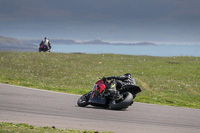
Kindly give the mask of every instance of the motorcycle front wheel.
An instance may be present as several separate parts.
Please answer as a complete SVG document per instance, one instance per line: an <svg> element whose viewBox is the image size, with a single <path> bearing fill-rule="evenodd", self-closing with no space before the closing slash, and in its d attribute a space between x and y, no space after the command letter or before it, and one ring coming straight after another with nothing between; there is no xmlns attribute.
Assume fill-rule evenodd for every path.
<svg viewBox="0 0 200 133"><path fill-rule="evenodd" d="M89 101L90 93L88 93L84 95L79 98L77 102L77 105L81 107L85 107L85 106L89 105Z"/></svg>
<svg viewBox="0 0 200 133"><path fill-rule="evenodd" d="M129 92L125 92L120 95L124 95L123 96L122 98L118 100L114 100L110 102L109 107L111 109L115 110L119 110L127 108L128 106L132 104L133 100L133 95Z"/></svg>

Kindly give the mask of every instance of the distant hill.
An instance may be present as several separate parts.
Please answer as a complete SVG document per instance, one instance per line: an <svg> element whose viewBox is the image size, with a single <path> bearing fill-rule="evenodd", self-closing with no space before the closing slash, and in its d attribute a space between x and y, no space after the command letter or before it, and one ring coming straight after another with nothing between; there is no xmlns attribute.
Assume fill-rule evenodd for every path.
<svg viewBox="0 0 200 133"><path fill-rule="evenodd" d="M75 40L61 39L50 39L51 44L76 44L79 42L73 41ZM42 40L40 39L41 40L37 39L25 39L27 40L22 40L23 42L30 43L34 44L38 46Z"/></svg>
<svg viewBox="0 0 200 133"><path fill-rule="evenodd" d="M133 43L116 43L106 42L99 39L95 40L87 41L80 41L80 42L73 40L64 40L60 39L62 40L56 39L52 39L51 42L57 44L90 44L97 45L95 44L110 45L156 45L156 44L148 42Z"/></svg>
<svg viewBox="0 0 200 133"><path fill-rule="evenodd" d="M0 50L10 50L25 51L33 51L37 50L37 46L35 44L21 40L13 38L0 36Z"/></svg>
<svg viewBox="0 0 200 133"><path fill-rule="evenodd" d="M69 45L70 43L70 45L75 44L91 44L95 45L99 44L100 46L100 44L105 45L155 45L157 44L147 42L133 43L116 43L106 42L99 39L95 40L87 41L78 41L67 39L50 39L50 43L51 41L52 45L57 44ZM28 43L33 43L37 45L42 41L40 40L23 40Z"/></svg>
<svg viewBox="0 0 200 133"><path fill-rule="evenodd" d="M26 51L36 51L38 50L38 46L42 40L36 39L19 39L7 37L0 36L0 50L9 50ZM155 45L157 44L147 42L135 43L116 43L106 42L99 39L95 40L87 41L78 41L67 39L50 39L52 46L58 44L68 45L75 44L82 44L101 45L140 45L144 46L149 45Z"/></svg>

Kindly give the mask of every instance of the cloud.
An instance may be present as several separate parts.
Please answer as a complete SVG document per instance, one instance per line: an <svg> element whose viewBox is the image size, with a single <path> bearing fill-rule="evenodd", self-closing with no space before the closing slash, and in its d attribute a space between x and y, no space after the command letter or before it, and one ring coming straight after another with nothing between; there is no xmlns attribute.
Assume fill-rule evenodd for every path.
<svg viewBox="0 0 200 133"><path fill-rule="evenodd" d="M187 36L191 38L200 32L200 10L199 6L200 2L199 0L55 0L0 0L0 34L15 34L13 32L20 31L22 36L25 30L35 32L45 32L39 30L44 27L57 32L58 33L67 35L72 37L72 35L86 38L98 36L99 37L115 38L132 39L143 38L147 39L155 38L154 40L159 37L165 39L168 33L169 39L173 34L173 38L179 38ZM194 38L198 41L197 37Z"/></svg>
<svg viewBox="0 0 200 133"><path fill-rule="evenodd" d="M198 5L200 3L196 0L189 1L183 0L151 0L145 1L147 0L75 0L71 1L61 0L36 0L32 1L22 0L1 0L0 11L0 16L3 17L16 19L17 18L24 18L24 19L33 17L36 18L52 18L50 19L64 18L72 20L92 21L99 20L112 21L110 22L117 21L133 21L131 22L138 21L153 21L164 20L173 21L179 18L182 20L187 20L189 16L189 18L197 19L197 17L200 17L200 9Z"/></svg>

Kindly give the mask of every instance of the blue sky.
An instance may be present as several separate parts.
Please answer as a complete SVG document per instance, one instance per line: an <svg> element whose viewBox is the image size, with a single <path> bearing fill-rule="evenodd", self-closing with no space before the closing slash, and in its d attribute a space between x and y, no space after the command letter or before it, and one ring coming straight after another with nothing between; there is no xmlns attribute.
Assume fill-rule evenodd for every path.
<svg viewBox="0 0 200 133"><path fill-rule="evenodd" d="M143 41L156 42L200 42L200 0L0 0L0 36L5 36L19 38L42 38L47 35L50 38L56 38L80 40L91 40L100 38L107 41L126 42L139 42Z"/></svg>

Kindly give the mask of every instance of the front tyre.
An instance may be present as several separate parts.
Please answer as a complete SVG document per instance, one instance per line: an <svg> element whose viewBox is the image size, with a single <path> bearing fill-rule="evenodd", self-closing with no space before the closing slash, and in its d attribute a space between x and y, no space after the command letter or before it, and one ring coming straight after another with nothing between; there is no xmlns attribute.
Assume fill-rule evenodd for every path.
<svg viewBox="0 0 200 133"><path fill-rule="evenodd" d="M109 108L115 110L120 110L126 108L130 105L132 104L133 100L133 95L129 92L125 92L120 95L124 95L122 96L124 97L118 100L114 100L110 102Z"/></svg>
<svg viewBox="0 0 200 133"><path fill-rule="evenodd" d="M85 107L85 106L89 105L89 100L90 94L88 93L84 95L79 98L77 102L77 105L81 107Z"/></svg>

